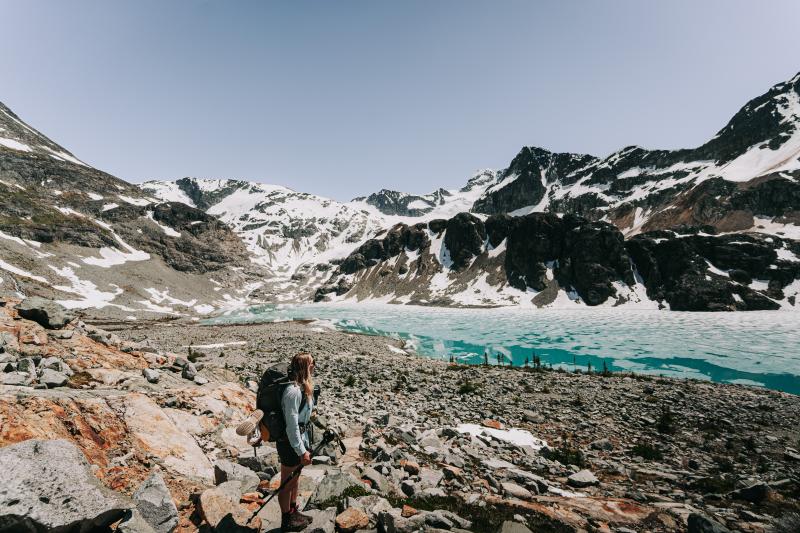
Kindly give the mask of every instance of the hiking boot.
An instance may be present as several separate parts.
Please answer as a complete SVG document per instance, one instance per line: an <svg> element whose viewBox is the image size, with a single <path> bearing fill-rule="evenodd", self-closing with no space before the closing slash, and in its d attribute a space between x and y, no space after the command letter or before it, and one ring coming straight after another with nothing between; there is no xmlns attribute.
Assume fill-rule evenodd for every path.
<svg viewBox="0 0 800 533"><path fill-rule="evenodd" d="M257 409L251 413L248 417L237 426L236 431L237 435L242 436L248 436L253 434L264 415L263 411Z"/></svg>
<svg viewBox="0 0 800 533"><path fill-rule="evenodd" d="M296 512L282 513L281 524L281 532L296 532L304 530L311 522L311 518Z"/></svg>
<svg viewBox="0 0 800 533"><path fill-rule="evenodd" d="M313 521L313 519L311 516L300 513L297 506L296 502L295 502L291 504L290 513L298 516L307 522L306 525L310 525Z"/></svg>

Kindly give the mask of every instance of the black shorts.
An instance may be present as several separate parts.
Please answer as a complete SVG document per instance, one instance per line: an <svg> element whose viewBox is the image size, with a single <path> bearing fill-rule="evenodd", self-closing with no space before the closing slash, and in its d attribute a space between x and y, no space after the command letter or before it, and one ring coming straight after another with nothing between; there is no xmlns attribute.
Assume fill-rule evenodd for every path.
<svg viewBox="0 0 800 533"><path fill-rule="evenodd" d="M281 465L289 467L294 467L300 465L301 460L292 447L288 440L276 441L276 447Z"/></svg>

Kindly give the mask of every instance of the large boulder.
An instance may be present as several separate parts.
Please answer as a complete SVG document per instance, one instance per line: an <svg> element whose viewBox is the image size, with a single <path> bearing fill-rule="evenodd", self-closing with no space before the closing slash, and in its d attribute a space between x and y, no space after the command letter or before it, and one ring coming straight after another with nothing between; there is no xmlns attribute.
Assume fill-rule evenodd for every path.
<svg viewBox="0 0 800 533"><path fill-rule="evenodd" d="M129 499L103 486L93 474L89 464L80 449L66 440L30 440L0 448L0 470L3 474L3 480L0 484L0 532L25 531L43 531L47 530L88 532L104 528L121 518L134 505Z"/></svg>
<svg viewBox="0 0 800 533"><path fill-rule="evenodd" d="M730 530L726 527L718 522L700 513L691 513L688 518L688 533L730 533Z"/></svg>
<svg viewBox="0 0 800 533"><path fill-rule="evenodd" d="M260 480L256 472L242 465L225 460L219 460L214 465L214 473L215 483L218 485L228 481L236 480L241 482L243 492L251 492L255 491L259 484Z"/></svg>
<svg viewBox="0 0 800 533"><path fill-rule="evenodd" d="M243 533L249 531L256 533L261 529L261 519L257 517L250 521L252 514L245 505L240 504L240 498L242 493L240 481L227 481L213 488L205 490L200 496L200 509L202 518L216 531L237 531Z"/></svg>
<svg viewBox="0 0 800 533"><path fill-rule="evenodd" d="M23 318L34 321L47 329L61 329L74 318L63 306L54 301L39 297L29 297L24 300L16 308L19 315Z"/></svg>
<svg viewBox="0 0 800 533"><path fill-rule="evenodd" d="M133 495L136 506L143 519L158 533L170 533L176 528L179 518L176 506L161 474L155 471L146 479Z"/></svg>
<svg viewBox="0 0 800 533"><path fill-rule="evenodd" d="M333 501L343 497L346 490L352 487L356 487L365 488L365 485L348 473L342 472L329 472L320 482L317 486L308 503L311 508L318 507L322 504Z"/></svg>

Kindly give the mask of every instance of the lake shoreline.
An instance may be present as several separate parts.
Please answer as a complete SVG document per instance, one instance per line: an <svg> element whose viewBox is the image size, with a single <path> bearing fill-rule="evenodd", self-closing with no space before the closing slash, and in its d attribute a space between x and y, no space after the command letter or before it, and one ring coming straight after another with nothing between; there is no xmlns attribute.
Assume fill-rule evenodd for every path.
<svg viewBox="0 0 800 533"><path fill-rule="evenodd" d="M760 531L800 508L796 505L800 470L800 396L749 386L613 373L609 375L500 367L459 365L403 353L398 340L378 336L356 335L319 327L316 322L299 321L243 325L153 324L117 333L138 342L145 340L168 350L187 350L182 346L232 343L216 349L196 349L205 365L226 367L245 380L254 380L265 365L306 349L318 360L318 381L324 389L320 409L328 419L360 432L364 457L379 457L387 443L407 449L418 463L459 470L459 475L441 485L449 495L509 498L519 485L528 507L556 505L571 512L568 523L576 525L613 499L627 502L641 511L637 524L644 525L644 514L651 531L684 530L688 516L696 511L739 530ZM487 449L455 438L449 429L461 424L526 430L549 443L548 457L498 441ZM568 478L586 469L598 480L577 489ZM554 496L561 491L577 491L586 497L579 500ZM750 488L759 493L756 501L748 501Z"/></svg>

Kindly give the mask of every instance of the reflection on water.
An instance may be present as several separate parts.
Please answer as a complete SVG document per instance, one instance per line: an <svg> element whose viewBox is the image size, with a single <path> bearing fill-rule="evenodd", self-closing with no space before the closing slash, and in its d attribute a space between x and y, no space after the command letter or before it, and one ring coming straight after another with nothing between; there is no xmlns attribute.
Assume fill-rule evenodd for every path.
<svg viewBox="0 0 800 533"><path fill-rule="evenodd" d="M389 336L403 340L421 355L447 360L452 356L462 363L476 364L484 362L484 354L488 353L490 363L521 365L537 356L545 364L554 366L601 369L604 363L611 371L628 371L759 385L800 395L800 314L792 312L691 313L611 309L539 310L505 308L497 309L452 309L376 304L317 304L298 306L258 306L206 321L212 323L267 321L307 318L326 320L345 331Z"/></svg>

